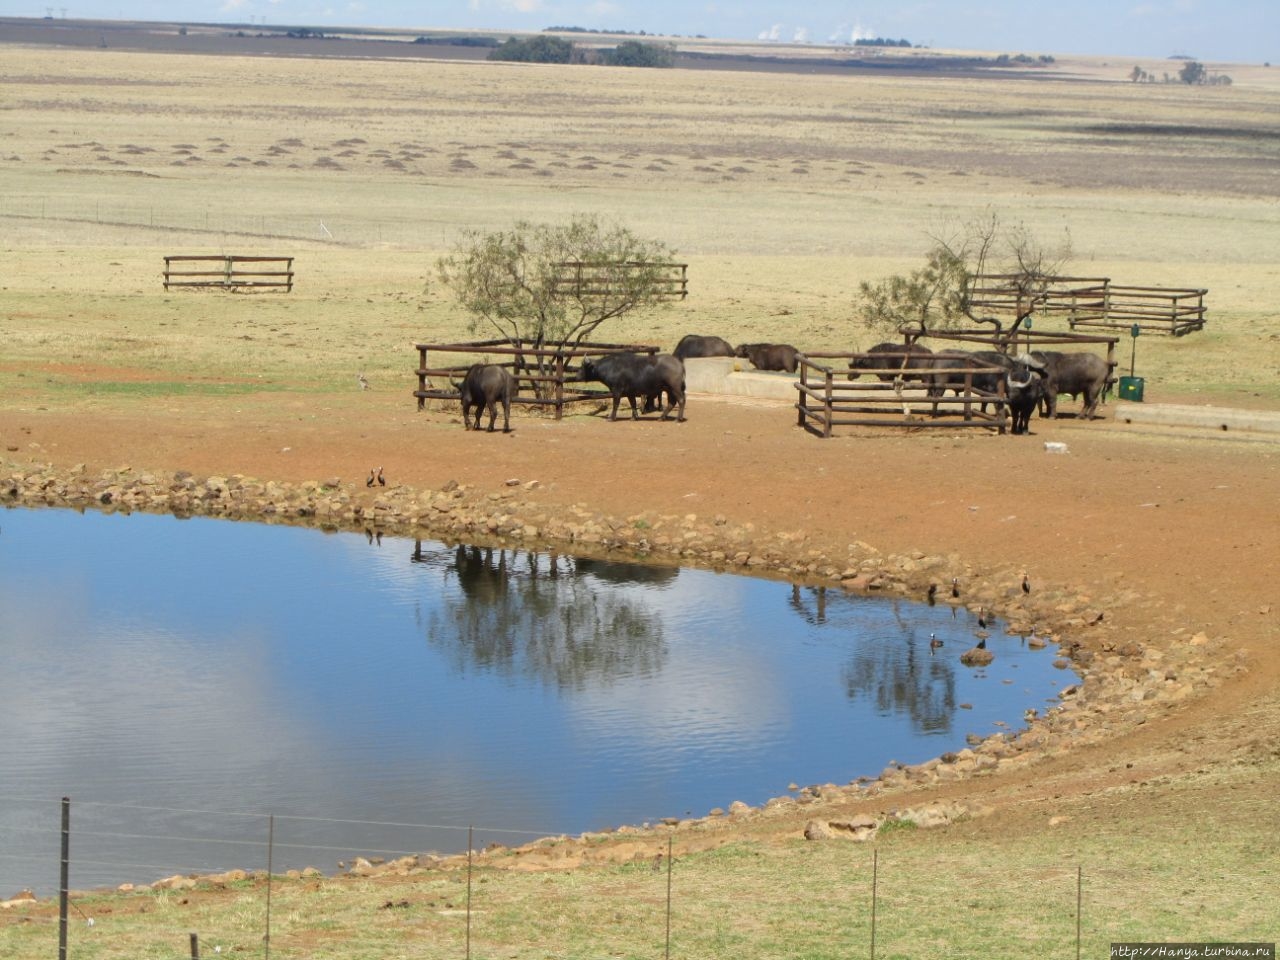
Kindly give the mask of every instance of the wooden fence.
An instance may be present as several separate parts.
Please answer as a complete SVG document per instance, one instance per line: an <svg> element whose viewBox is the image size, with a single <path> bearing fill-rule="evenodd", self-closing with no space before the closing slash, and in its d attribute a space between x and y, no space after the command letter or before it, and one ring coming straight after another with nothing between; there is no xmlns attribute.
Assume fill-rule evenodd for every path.
<svg viewBox="0 0 1280 960"><path fill-rule="evenodd" d="M495 363L510 370L517 379L519 392L512 402L553 409L555 420L561 420L565 406L576 402L609 400L611 396L607 390L578 386L577 376L581 366L577 358L627 351L655 356L661 348L651 345L629 345L586 342L535 347L513 344L505 339L454 344L415 344L419 359L417 372L418 388L414 391L418 410L423 410L427 400L459 400L459 393L454 383L462 378L474 362ZM432 360L441 354L450 359Z"/></svg>
<svg viewBox="0 0 1280 960"><path fill-rule="evenodd" d="M579 261L566 261L558 264L563 272L553 281L552 290L558 295L582 298L602 298L625 293L628 278L643 271L652 275L659 299L676 300L688 298L688 264L658 262L618 261L599 263L586 263Z"/></svg>
<svg viewBox="0 0 1280 960"><path fill-rule="evenodd" d="M1128 330L1134 326L1145 332L1164 332L1178 337L1204 328L1205 321L1207 288L1166 288L1111 285L1106 292L1105 306L1100 315L1068 317L1071 328L1088 327Z"/></svg>
<svg viewBox="0 0 1280 960"><path fill-rule="evenodd" d="M1179 336L1203 328L1206 320L1205 289L1113 285L1110 278L1066 277L1046 278L1043 289L1032 295L1017 285L1018 275L983 274L972 278L970 290L971 306L974 311L1019 316L1028 313L1041 316L1056 315L1065 317L1072 331L1078 327L1127 330L1136 324L1143 332L1161 332Z"/></svg>
<svg viewBox="0 0 1280 960"><path fill-rule="evenodd" d="M903 354L879 353L810 352L800 356L796 425L827 439L836 426L919 427L982 427L1007 432L1009 413L1003 377L994 392L974 386L973 376L1004 372L1005 367L974 364L964 370L962 389L946 387L955 394L929 396L929 370L902 369L908 343L904 337ZM928 331L911 339L915 344L922 340L939 341L940 347L965 345L1004 353L1092 345L1105 347L1109 370L1115 373L1117 337L1063 332L1019 331L1016 336L997 334L988 328L950 331ZM850 378L854 372L872 378L861 382Z"/></svg>
<svg viewBox="0 0 1280 960"><path fill-rule="evenodd" d="M1008 426L1008 407L1002 378L995 393L975 388L973 375L1003 372L1003 367L975 365L965 370L963 388L951 396L930 397L923 375L900 369L901 358L886 354L819 352L800 355L798 373L797 426L826 439L837 426L947 427L970 426L993 428L1003 435ZM870 382L850 380L850 363L857 358L879 365L861 367L857 372L873 376ZM960 419L940 416L945 412L959 412ZM822 360L840 361L829 365Z"/></svg>
<svg viewBox="0 0 1280 960"><path fill-rule="evenodd" d="M294 277L292 257L241 256L235 255L197 255L193 256L165 256L164 283L165 291L175 287L212 288L224 290L271 289L283 288L284 292L291 292Z"/></svg>

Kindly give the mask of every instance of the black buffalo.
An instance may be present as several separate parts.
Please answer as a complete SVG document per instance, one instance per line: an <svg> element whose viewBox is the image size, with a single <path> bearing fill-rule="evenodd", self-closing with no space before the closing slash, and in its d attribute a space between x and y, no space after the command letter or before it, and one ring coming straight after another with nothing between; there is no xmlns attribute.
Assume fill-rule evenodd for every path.
<svg viewBox="0 0 1280 960"><path fill-rule="evenodd" d="M734 348L725 340L717 336L688 334L681 339L673 352L674 357L681 359L722 356L729 357L734 356Z"/></svg>
<svg viewBox="0 0 1280 960"><path fill-rule="evenodd" d="M649 404L665 395L667 400L661 418L667 420L673 406L679 406L677 421L685 422L685 374L683 362L674 356L664 354L655 356L641 355L631 352L620 352L607 355L596 360L584 358L578 380L595 380L603 383L609 388L613 401L609 420L615 420L620 401L625 396L630 402L632 419L638 419L636 397L644 398L646 411L652 408Z"/></svg>
<svg viewBox="0 0 1280 960"><path fill-rule="evenodd" d="M914 344L910 346L888 342L883 342L870 347L864 356L850 360L848 379L853 380L859 378L862 370L897 368L905 372L901 373L903 380L926 380L931 369L933 353L926 347ZM898 374L882 373L877 375L880 380L888 382L897 378ZM904 371L920 371L912 375Z"/></svg>
<svg viewBox="0 0 1280 960"><path fill-rule="evenodd" d="M965 392L966 378L973 392L988 397L979 401L982 412L986 413L987 405L1003 390L1008 397L1011 387L1011 378L1022 384L1030 371L1039 379L1041 371L1024 360L1009 357L994 351L967 352L958 350L943 350L933 354L927 394L933 401L933 416L937 416L938 400L949 389L960 395Z"/></svg>
<svg viewBox="0 0 1280 960"><path fill-rule="evenodd" d="M1044 396L1045 380L1040 371L1022 360L1014 360L1006 375L1006 390L1009 410L1012 421L1012 433L1016 435L1028 433L1030 418Z"/></svg>
<svg viewBox="0 0 1280 960"><path fill-rule="evenodd" d="M1106 389L1111 370L1108 363L1096 354L1084 352L1066 353L1051 351L1033 351L1031 356L1044 364L1046 384L1043 404L1045 416L1051 418L1057 417L1057 395L1066 393L1074 397L1083 395L1082 416L1086 419L1093 418L1098 404Z"/></svg>
<svg viewBox="0 0 1280 960"><path fill-rule="evenodd" d="M488 432L494 432L498 403L502 406L504 422L503 433L510 432L509 422L510 406L513 398L518 391L518 385L514 376L505 368L497 365L477 363L470 367L460 384L455 384L459 391L465 429L479 430L482 411L487 408L489 415ZM470 409L475 406L475 419L474 428L470 423Z"/></svg>
<svg viewBox="0 0 1280 960"><path fill-rule="evenodd" d="M736 357L748 359L755 368L768 371L783 371L794 374L798 365L798 350L791 345L770 343L740 344L733 353Z"/></svg>

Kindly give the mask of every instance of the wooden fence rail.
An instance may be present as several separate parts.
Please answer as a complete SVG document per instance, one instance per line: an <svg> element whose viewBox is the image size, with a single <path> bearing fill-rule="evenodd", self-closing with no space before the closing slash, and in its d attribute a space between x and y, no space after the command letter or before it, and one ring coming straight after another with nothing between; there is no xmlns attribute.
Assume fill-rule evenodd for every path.
<svg viewBox="0 0 1280 960"><path fill-rule="evenodd" d="M557 264L562 273L553 281L553 291L558 294L584 298L593 298L615 296L625 293L629 276L643 271L652 278L659 300L678 300L688 298L688 263L621 261L598 263L586 263L579 261L566 261Z"/></svg>
<svg viewBox="0 0 1280 960"><path fill-rule="evenodd" d="M1117 329L1128 329L1135 325L1145 332L1162 332L1177 336L1203 329L1205 322L1207 288L1166 288L1110 285L1107 292L1106 307L1103 316L1074 316L1069 318L1070 328L1093 327Z"/></svg>
<svg viewBox="0 0 1280 960"><path fill-rule="evenodd" d="M983 391L972 384L974 375L1004 372L1004 367L974 365L965 369L963 388L947 387L951 395L930 396L927 383L917 378L922 374L904 370L883 354L817 352L800 355L796 425L820 437L829 438L836 426L889 426L917 428L970 426L991 428L1005 434L1009 416L1003 378L999 379L997 392ZM849 379L851 361L863 360L881 364L875 367L860 367L857 372L876 378L866 383ZM945 413L960 413L960 419L940 415ZM841 361L833 365L817 362L824 360ZM893 379L881 381L881 374Z"/></svg>
<svg viewBox="0 0 1280 960"><path fill-rule="evenodd" d="M274 289L292 290L294 275L292 257L241 256L237 255L195 255L191 256L165 256L164 283L165 291L175 287L208 288L225 290Z"/></svg>
<svg viewBox="0 0 1280 960"><path fill-rule="evenodd" d="M1121 285L1113 284L1110 278L1062 277L1046 278L1043 287L1033 297L1018 286L1016 275L983 274L971 278L970 301L974 311L1020 316L1029 311L1034 315L1064 315L1073 331L1076 327L1128 330L1135 324L1146 332L1161 332L1179 336L1203 328L1206 321L1206 289Z"/></svg>
<svg viewBox="0 0 1280 960"><path fill-rule="evenodd" d="M609 400L609 391L578 386L577 375L582 365L574 362L585 356L596 356L625 351L654 355L661 349L652 345L618 344L586 342L531 347L501 339L455 344L415 344L419 357L417 371L418 386L414 393L418 410L424 409L426 400L459 400L459 393L454 384L463 377L473 363L491 362L509 369L517 379L518 391L513 403L553 409L555 420L561 420L565 406L579 402ZM451 358L432 362L431 358L441 354ZM449 362L455 358L463 358L461 362Z"/></svg>

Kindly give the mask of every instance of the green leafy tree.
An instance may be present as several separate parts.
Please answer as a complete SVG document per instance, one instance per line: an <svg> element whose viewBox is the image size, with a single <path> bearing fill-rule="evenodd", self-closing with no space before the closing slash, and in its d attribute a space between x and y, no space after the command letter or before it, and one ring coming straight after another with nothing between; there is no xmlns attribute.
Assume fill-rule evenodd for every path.
<svg viewBox="0 0 1280 960"><path fill-rule="evenodd" d="M493 60L546 63L570 63L574 56L574 43L558 37L543 35L538 35L527 38L511 37L488 54L488 59Z"/></svg>
<svg viewBox="0 0 1280 960"><path fill-rule="evenodd" d="M640 238L626 228L593 215L578 215L565 225L518 222L509 230L487 233L467 231L449 254L437 260L438 275L472 317L471 332L492 329L518 349L579 345L605 322L633 312L663 306L669 294L669 264L675 253L659 241ZM540 373L547 373L550 361L542 357L533 362Z"/></svg>
<svg viewBox="0 0 1280 960"><path fill-rule="evenodd" d="M1195 60L1186 62L1179 71L1179 80L1184 83L1190 85L1197 85L1204 84L1208 78L1207 71L1203 64Z"/></svg>
<svg viewBox="0 0 1280 960"><path fill-rule="evenodd" d="M922 267L875 282L862 281L855 302L855 314L866 326L882 334L903 333L912 336L931 330L953 329L965 322L990 323L1001 333L1005 325L995 317L977 316L973 297L974 277L995 274L1001 276L1003 285L1015 294L1015 316L1009 332L1016 331L1040 303L1070 257L1070 235L1054 250L1040 243L1023 224L1004 225L997 214L991 213L934 236Z"/></svg>
<svg viewBox="0 0 1280 960"><path fill-rule="evenodd" d="M618 66L647 67L665 68L674 66L674 52L670 46L630 40L621 42L613 51L606 52L602 57L607 65Z"/></svg>

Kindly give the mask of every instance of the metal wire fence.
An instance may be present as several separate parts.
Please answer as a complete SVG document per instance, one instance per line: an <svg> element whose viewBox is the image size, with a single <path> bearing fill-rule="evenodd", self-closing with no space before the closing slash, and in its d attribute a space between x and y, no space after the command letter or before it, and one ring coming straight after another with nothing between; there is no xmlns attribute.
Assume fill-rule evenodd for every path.
<svg viewBox="0 0 1280 960"><path fill-rule="evenodd" d="M30 910L0 910L0 955L17 957L58 956L135 957L144 938L147 956L175 958L228 951L246 957L415 956L842 957L970 956L977 942L987 957L1097 957L1120 942L1271 942L1280 920L1280 879L1266 850L1236 870L1215 851L1199 857L1157 824L1148 838L1120 830L1095 832L1086 851L1048 848L998 861L979 847L944 843L934 855L925 844L826 842L763 847L735 843L687 856L673 852L672 836L648 834L628 860L586 871L524 871L506 848L534 841L526 850L551 852L561 839L523 829L424 824L0 797L0 873L10 885L21 875L45 905L43 926L22 922ZM234 895L234 911L162 915L203 890ZM305 865L364 878L325 892ZM360 948L317 950L316 939L347 936ZM143 933L130 917L150 909L158 915ZM1258 802L1245 816L1267 816L1269 807ZM57 936L48 905L59 897ZM103 890L131 882L124 895ZM454 856L412 853L425 848ZM481 851L501 845L497 857Z"/></svg>

